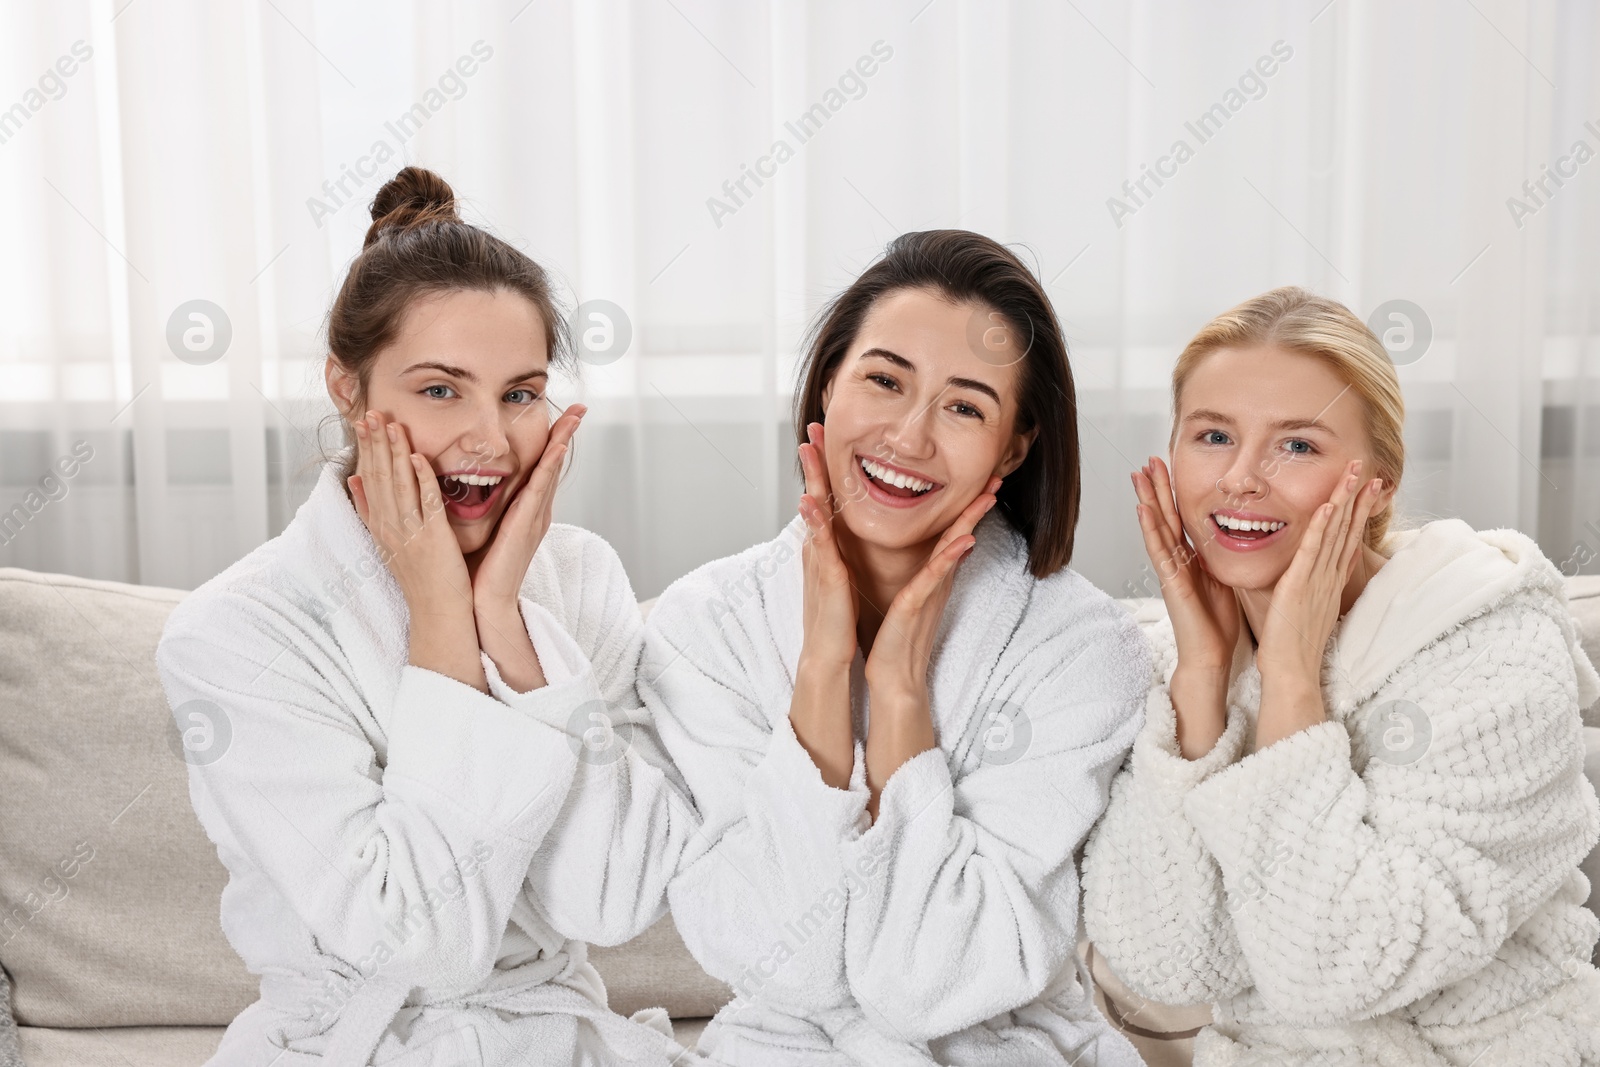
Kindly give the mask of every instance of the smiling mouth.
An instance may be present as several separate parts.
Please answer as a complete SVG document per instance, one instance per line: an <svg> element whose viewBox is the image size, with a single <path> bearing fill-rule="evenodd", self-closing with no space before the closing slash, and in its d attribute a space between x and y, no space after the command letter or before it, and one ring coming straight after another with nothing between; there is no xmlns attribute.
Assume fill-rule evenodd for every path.
<svg viewBox="0 0 1600 1067"><path fill-rule="evenodd" d="M889 468L870 459L857 455L857 462L867 480L877 489L891 496L909 500L924 496L940 487L939 483L933 482Z"/></svg>
<svg viewBox="0 0 1600 1067"><path fill-rule="evenodd" d="M471 506L487 502L503 479L499 476L447 475L440 479L441 492L447 501L465 506Z"/></svg>
<svg viewBox="0 0 1600 1067"><path fill-rule="evenodd" d="M1226 547L1235 548L1254 547L1274 539L1289 524L1279 520L1248 520L1213 512L1209 517L1216 534L1216 540Z"/></svg>
<svg viewBox="0 0 1600 1067"><path fill-rule="evenodd" d="M473 521L484 517L493 509L501 496L507 489L508 480L502 476L462 475L447 475L439 479L444 508L449 515L460 521Z"/></svg>

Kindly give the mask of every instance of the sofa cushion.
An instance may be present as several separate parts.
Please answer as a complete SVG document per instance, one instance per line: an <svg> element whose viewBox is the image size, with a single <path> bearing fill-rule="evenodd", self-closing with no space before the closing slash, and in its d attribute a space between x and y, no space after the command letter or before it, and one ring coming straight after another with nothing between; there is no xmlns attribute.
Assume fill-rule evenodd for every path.
<svg viewBox="0 0 1600 1067"><path fill-rule="evenodd" d="M622 945L613 947L590 946L589 957L606 984L609 1006L619 1014L630 1015L643 1008L664 1007L674 1019L712 1015L733 998L731 988L707 974L693 958L668 914L664 916L646 931Z"/></svg>
<svg viewBox="0 0 1600 1067"><path fill-rule="evenodd" d="M0 780L7 784L0 811L0 961L12 975L17 1023L42 1027L223 1026L257 997L257 985L220 932L219 899L227 875L189 806L187 769L152 658L163 624L182 591L2 568L0 572L0 751Z"/></svg>
<svg viewBox="0 0 1600 1067"><path fill-rule="evenodd" d="M258 997L258 985L221 934L219 904L227 874L192 811L180 741L152 660L165 620L186 592L0 567L0 731L0 781L7 783L0 813L0 962L13 976L15 1017L36 1043L94 1041L93 1033L52 1037L50 1028L118 1028L136 1050L151 1042L192 1040L207 1027L224 1026ZM625 1015L644 1007L663 1007L676 1019L710 1015L732 994L703 972L667 918L623 946L590 950L616 1010Z"/></svg>
<svg viewBox="0 0 1600 1067"><path fill-rule="evenodd" d="M222 1026L208 1027L186 1026L182 1027L128 1027L105 1029L65 1029L24 1027L20 1030L22 1061L29 1067L202 1067L215 1053L225 1030Z"/></svg>
<svg viewBox="0 0 1600 1067"><path fill-rule="evenodd" d="M26 1067L202 1067L215 1053L224 1032L225 1027L131 1027L107 1029L59 1029L24 1027L21 1031L21 1053ZM706 1017L672 1020L675 1038L686 1047L692 1047L709 1021Z"/></svg>

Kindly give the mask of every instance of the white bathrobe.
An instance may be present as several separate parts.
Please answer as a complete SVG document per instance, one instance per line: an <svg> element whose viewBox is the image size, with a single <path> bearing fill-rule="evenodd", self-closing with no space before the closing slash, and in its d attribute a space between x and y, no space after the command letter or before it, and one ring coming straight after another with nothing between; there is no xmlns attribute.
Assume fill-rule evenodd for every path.
<svg viewBox="0 0 1600 1067"><path fill-rule="evenodd" d="M961 565L940 625L930 669L930 702L938 745L900 766L883 790L877 822L869 825L863 747L869 711L860 652L850 679L857 740L850 788L829 787L795 736L788 716L803 633L802 520L796 517L776 539L702 567L670 586L649 613L638 685L664 743L690 788L705 824L668 891L675 923L703 968L734 986L737 996L705 1030L698 1049L718 1063L746 1067L1138 1065L1139 1055L1098 1015L1077 962L1078 884L1075 854L1106 803L1110 780L1140 728L1149 646L1127 611L1068 568L1040 582L1029 574L1024 539L995 511L979 523L976 547Z"/></svg>
<svg viewBox="0 0 1600 1067"><path fill-rule="evenodd" d="M191 802L231 876L220 903L223 932L262 985L262 998L233 1021L212 1064L245 1065L625 1064L654 1067L686 1063L662 1011L641 1012L634 1022L612 1013L583 942L619 943L643 930L665 911L664 888L697 821L638 704L633 683L643 626L626 576L612 548L591 532L555 523L542 540L520 592L520 611L549 684L526 694L512 691L484 653L491 695L408 662L408 612L402 593L339 482L334 462L284 532L194 591L171 614L155 657L180 730L189 734Z"/></svg>
<svg viewBox="0 0 1600 1067"><path fill-rule="evenodd" d="M1261 677L1250 653L1230 688L1227 729L1211 753L1191 762L1179 754L1168 686L1177 658L1169 621L1155 630L1156 665L1145 724L1085 855L1086 929L1112 969L1140 994L1169 1004L1212 1003L1215 1023L1195 1038L1196 1067L1257 1062L1321 1067L1522 1064L1600 1066L1600 975L1589 962L1600 921L1582 906L1590 887L1577 866L1600 838L1600 806L1584 774L1580 708L1600 695L1600 682L1576 640L1558 573L1529 538L1507 529L1477 533L1459 520L1441 520L1391 537L1390 556L1333 631L1321 673L1328 720L1252 753Z"/></svg>

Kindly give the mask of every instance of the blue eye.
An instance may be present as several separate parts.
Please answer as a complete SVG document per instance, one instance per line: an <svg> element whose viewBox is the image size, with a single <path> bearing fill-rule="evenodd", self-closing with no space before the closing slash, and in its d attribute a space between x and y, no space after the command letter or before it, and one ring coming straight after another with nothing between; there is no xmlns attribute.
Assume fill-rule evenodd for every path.
<svg viewBox="0 0 1600 1067"><path fill-rule="evenodd" d="M531 390L525 389L519 389L508 392L507 397L520 393L526 394L528 398L523 404L530 404L535 402L539 399L539 395Z"/></svg>
<svg viewBox="0 0 1600 1067"><path fill-rule="evenodd" d="M1292 452L1296 454L1310 454L1315 451L1314 447L1307 441L1300 439L1294 439L1286 443L1286 447ZM1303 450L1295 448L1294 446L1304 446Z"/></svg>
<svg viewBox="0 0 1600 1067"><path fill-rule="evenodd" d="M1217 430L1211 430L1203 432L1200 439L1205 443L1210 444L1220 444L1227 443L1227 435L1221 431Z"/></svg>
<svg viewBox="0 0 1600 1067"><path fill-rule="evenodd" d="M437 396L430 391L438 389L450 390L450 387L442 384L435 384L424 388L423 393L437 399L443 399L444 397Z"/></svg>

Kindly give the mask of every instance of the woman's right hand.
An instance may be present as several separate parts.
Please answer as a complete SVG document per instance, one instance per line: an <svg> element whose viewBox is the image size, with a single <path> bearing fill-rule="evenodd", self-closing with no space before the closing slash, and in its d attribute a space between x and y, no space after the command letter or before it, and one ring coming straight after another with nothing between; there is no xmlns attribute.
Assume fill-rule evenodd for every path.
<svg viewBox="0 0 1600 1067"><path fill-rule="evenodd" d="M858 647L855 593L833 529L834 503L823 458L823 427L815 422L806 427L810 443L798 446L807 488L798 507L809 528L803 547L803 636L789 718L797 739L810 756L825 783L837 789L847 789L853 772L855 740L851 709L850 670Z"/></svg>
<svg viewBox="0 0 1600 1067"><path fill-rule="evenodd" d="M1149 464L1131 476L1139 502L1136 509L1148 556L1159 577L1162 596L1173 628L1179 658L1169 689L1177 719L1178 744L1185 758L1196 759L1210 750L1226 728L1226 700L1234 651L1242 628L1242 612L1233 589L1211 575L1197 550L1186 541L1167 468L1159 458L1151 457Z"/></svg>
<svg viewBox="0 0 1600 1067"><path fill-rule="evenodd" d="M358 451L357 470L348 482L356 509L378 546L380 555L400 587L414 620L420 615L452 615L458 612L470 620L473 610L472 585L458 541L448 519L438 481L426 459L412 453L405 427L371 410L355 424Z"/></svg>
<svg viewBox="0 0 1600 1067"><path fill-rule="evenodd" d="M803 658L848 670L858 647L856 597L832 527L836 508L824 460L824 427L817 422L806 427L810 443L798 446L806 487L798 508L809 529L803 549L804 609Z"/></svg>
<svg viewBox="0 0 1600 1067"><path fill-rule="evenodd" d="M1199 553L1186 541L1165 463L1153 456L1149 464L1131 476L1139 502L1137 512L1148 557L1159 575L1162 596L1174 629L1180 661L1197 668L1228 669L1241 628L1241 613L1234 591L1216 579L1205 568Z"/></svg>

